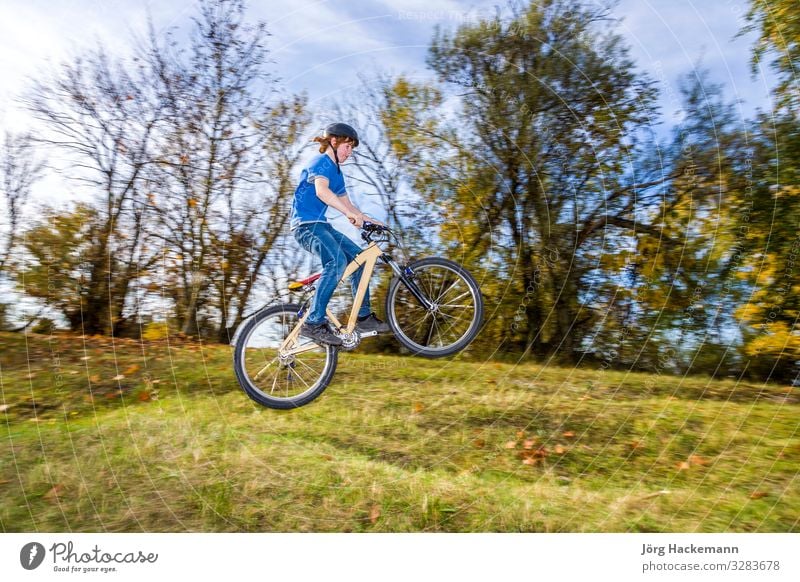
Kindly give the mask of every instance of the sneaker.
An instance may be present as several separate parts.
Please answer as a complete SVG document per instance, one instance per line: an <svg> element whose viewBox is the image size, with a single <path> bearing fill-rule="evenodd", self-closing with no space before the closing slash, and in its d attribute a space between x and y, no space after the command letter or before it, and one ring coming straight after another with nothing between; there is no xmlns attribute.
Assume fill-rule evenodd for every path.
<svg viewBox="0 0 800 582"><path fill-rule="evenodd" d="M304 323L301 328L300 334L305 337L313 340L318 343L327 344L334 346L342 346L342 339L333 333L326 322L316 324Z"/></svg>
<svg viewBox="0 0 800 582"><path fill-rule="evenodd" d="M356 329L359 333L376 332L380 334L390 332L390 327L387 323L383 322L376 317L374 313L370 313L369 315L363 318L359 317L357 321Z"/></svg>

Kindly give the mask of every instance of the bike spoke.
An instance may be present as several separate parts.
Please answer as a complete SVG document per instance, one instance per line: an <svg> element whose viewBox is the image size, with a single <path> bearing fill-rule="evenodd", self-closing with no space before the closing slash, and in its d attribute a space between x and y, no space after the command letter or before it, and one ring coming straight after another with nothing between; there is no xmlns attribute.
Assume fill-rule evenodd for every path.
<svg viewBox="0 0 800 582"><path fill-rule="evenodd" d="M436 323L435 317L431 317L431 323L428 328L428 331L426 335L426 338L423 344L425 346L429 346L431 341L434 328L436 324L435 321Z"/></svg>
<svg viewBox="0 0 800 582"><path fill-rule="evenodd" d="M255 373L254 380L260 379L259 378L272 364L274 364L277 359L278 358L274 358L269 362L256 374Z"/></svg>
<svg viewBox="0 0 800 582"><path fill-rule="evenodd" d="M437 300L437 304L438 303L440 307L445 306L449 306L453 304L453 302L459 301L460 300L464 297L469 296L471 296L471 294L469 290L468 290L449 300L450 301L446 304L442 304L441 300Z"/></svg>
<svg viewBox="0 0 800 582"><path fill-rule="evenodd" d="M305 388L310 388L309 384L304 380L300 374L296 372L297 371L293 368L289 368L290 372L290 376L292 373L307 387Z"/></svg>
<svg viewBox="0 0 800 582"><path fill-rule="evenodd" d="M460 283L460 280L456 279L449 287L438 295L435 301L437 304L441 303L442 299L454 288Z"/></svg>

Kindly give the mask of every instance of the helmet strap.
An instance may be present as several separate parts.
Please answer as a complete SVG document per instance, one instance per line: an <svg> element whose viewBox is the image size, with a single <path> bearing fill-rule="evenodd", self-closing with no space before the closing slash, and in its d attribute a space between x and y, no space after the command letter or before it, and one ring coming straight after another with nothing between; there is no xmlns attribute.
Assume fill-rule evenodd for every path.
<svg viewBox="0 0 800 582"><path fill-rule="evenodd" d="M335 150L337 150L337 148L333 148L333 157L336 161L336 171L340 173L341 175L342 171L342 170L339 166L339 153Z"/></svg>
<svg viewBox="0 0 800 582"><path fill-rule="evenodd" d="M340 163L337 150L338 148L338 144L335 148L331 143L331 147L333 150L334 157L337 167L337 173L341 175Z"/></svg>

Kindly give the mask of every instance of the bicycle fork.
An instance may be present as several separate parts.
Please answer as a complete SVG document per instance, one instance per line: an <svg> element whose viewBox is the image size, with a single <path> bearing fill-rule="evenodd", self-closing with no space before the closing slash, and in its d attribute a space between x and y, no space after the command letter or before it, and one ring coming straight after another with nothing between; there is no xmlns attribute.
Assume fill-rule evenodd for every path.
<svg viewBox="0 0 800 582"><path fill-rule="evenodd" d="M435 305L429 300L418 286L414 280L414 271L408 266L402 268L388 254L383 254L380 258L385 264L389 265L395 274L408 289L415 298L427 311L435 311Z"/></svg>

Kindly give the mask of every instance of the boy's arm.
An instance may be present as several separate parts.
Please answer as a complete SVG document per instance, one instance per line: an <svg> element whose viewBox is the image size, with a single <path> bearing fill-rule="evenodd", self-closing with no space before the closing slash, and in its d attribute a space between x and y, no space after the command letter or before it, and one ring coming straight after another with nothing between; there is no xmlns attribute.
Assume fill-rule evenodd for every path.
<svg viewBox="0 0 800 582"><path fill-rule="evenodd" d="M332 192L328 186L329 182L327 178L319 176L314 180L316 194L319 199L327 205L341 212L347 217L349 221L359 226L363 223L362 213L355 208L346 196L338 196Z"/></svg>

